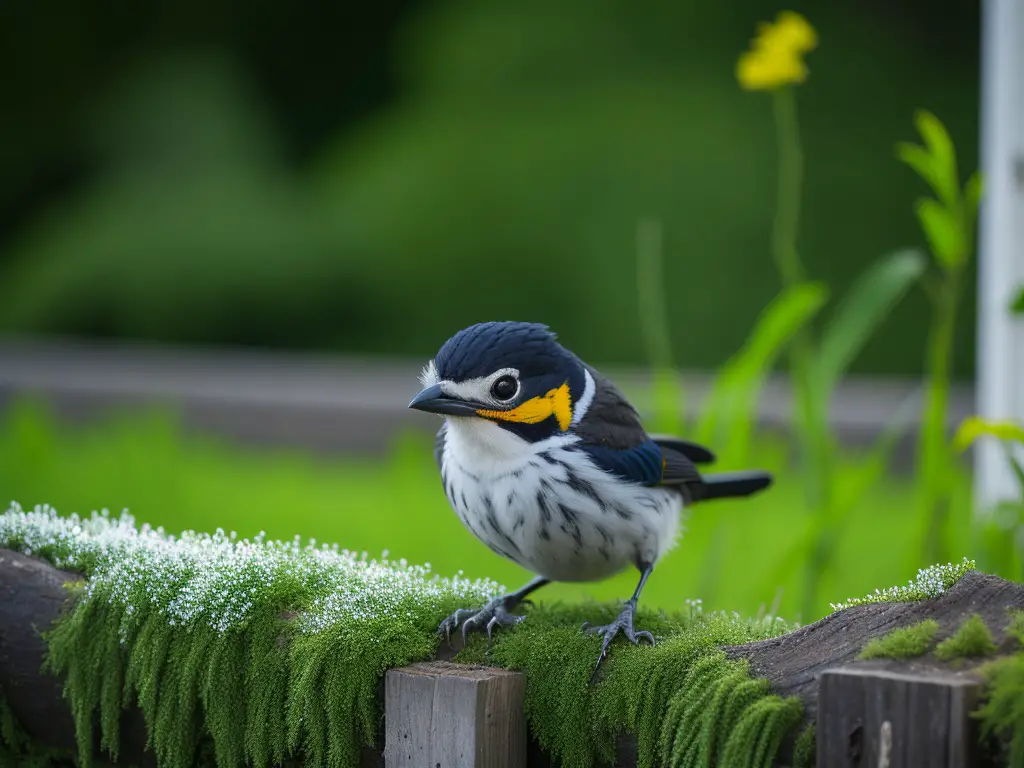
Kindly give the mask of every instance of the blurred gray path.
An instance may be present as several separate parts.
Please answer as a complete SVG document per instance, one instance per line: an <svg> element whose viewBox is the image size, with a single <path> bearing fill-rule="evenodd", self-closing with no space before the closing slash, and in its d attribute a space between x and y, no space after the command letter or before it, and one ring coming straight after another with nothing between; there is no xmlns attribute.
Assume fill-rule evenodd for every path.
<svg viewBox="0 0 1024 768"><path fill-rule="evenodd" d="M21 395L44 395L59 418L71 421L90 420L117 406L172 405L179 409L186 428L253 443L301 447L318 451L375 453L386 449L397 433L410 429L435 430L438 417L408 410L406 406L418 389L418 373L424 360L365 358L236 349L204 349L70 340L0 337L0 407ZM833 400L831 421L842 441L858 445L870 439L891 419L901 403L919 389L918 381L854 378L841 385ZM789 428L790 392L784 376L776 376L767 381L759 402L759 422L766 427ZM639 371L602 368L644 410L647 404L645 374ZM974 387L960 385L953 390L950 427L973 411ZM683 377L689 404L698 408L712 379L706 373L685 373Z"/></svg>

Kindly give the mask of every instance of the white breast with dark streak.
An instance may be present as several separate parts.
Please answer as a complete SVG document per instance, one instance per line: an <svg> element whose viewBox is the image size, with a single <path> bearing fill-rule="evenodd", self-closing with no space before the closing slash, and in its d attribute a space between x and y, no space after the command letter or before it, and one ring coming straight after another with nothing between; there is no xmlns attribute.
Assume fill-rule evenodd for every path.
<svg viewBox="0 0 1024 768"><path fill-rule="evenodd" d="M679 531L682 496L677 491L631 484L595 466L585 452L572 449L578 438L567 433L533 445L494 424L481 419L449 418L441 460L442 480L451 505L468 530L491 549L536 574L558 581L590 581L609 577L631 565L656 562L674 544Z"/></svg>

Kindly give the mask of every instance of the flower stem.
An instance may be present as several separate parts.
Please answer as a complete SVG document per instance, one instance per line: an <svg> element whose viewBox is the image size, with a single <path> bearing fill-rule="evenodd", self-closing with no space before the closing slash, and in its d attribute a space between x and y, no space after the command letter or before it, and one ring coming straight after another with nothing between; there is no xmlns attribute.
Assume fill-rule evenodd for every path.
<svg viewBox="0 0 1024 768"><path fill-rule="evenodd" d="M919 443L920 476L923 487L923 513L926 519L925 557L933 562L938 562L948 557L948 526L949 508L948 487L948 463L949 451L946 439L946 419L949 395L957 309L960 293L960 273L957 268L947 274L936 295L927 349L927 392Z"/></svg>
<svg viewBox="0 0 1024 768"><path fill-rule="evenodd" d="M805 484L804 490L807 507L817 515L818 535L806 563L802 613L807 621L812 614L822 573L831 559L832 550L829 524L830 490L829 486L830 446L827 431L827 415L823 411L822 393L818 392L812 375L813 342L809 329L803 327L794 337L789 350L790 376L794 394L795 416L800 457ZM797 246L800 219L803 176L803 157L794 90L790 86L773 91L773 113L775 121L779 162L777 204L772 236L773 255L784 287L791 287L805 281L805 272Z"/></svg>
<svg viewBox="0 0 1024 768"><path fill-rule="evenodd" d="M777 207L773 230L773 252L784 287L790 287L804 281L804 270L796 247L801 209L801 189L803 177L803 157L794 91L790 86L773 91L773 110L776 126L777 148L779 160Z"/></svg>
<svg viewBox="0 0 1024 768"><path fill-rule="evenodd" d="M682 387L673 365L669 322L664 298L663 249L663 235L661 222L655 218L640 221L637 232L637 280L641 330L653 376L652 390L656 429L661 432L672 433L683 429L685 416Z"/></svg>

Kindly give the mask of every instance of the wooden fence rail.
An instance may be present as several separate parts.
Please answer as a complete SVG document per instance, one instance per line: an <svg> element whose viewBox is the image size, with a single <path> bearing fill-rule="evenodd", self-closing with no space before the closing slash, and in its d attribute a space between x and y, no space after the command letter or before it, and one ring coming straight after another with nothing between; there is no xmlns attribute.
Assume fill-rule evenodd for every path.
<svg viewBox="0 0 1024 768"><path fill-rule="evenodd" d="M817 765L822 768L893 768L919 766L934 768L974 768L981 761L976 720L970 715L980 695L980 675L972 662L952 667L928 657L913 661L856 661L867 640L926 619L934 619L940 626L937 638L951 635L968 616L977 615L995 632L1002 633L1009 609L1024 609L1024 585L972 571L938 598L918 602L856 605L778 638L725 648L728 657L748 660L752 675L769 679L775 693L798 696L803 700L806 721L817 721ZM526 680L522 674L497 668L459 665L441 659L388 671L383 688L385 723L382 742L364 751L363 767L419 766L423 768L540 768L551 763L530 738L523 705ZM64 583L75 576L36 558L0 548L0 691L27 735L47 746L74 749L75 735L69 708L58 680L40 671L46 648L40 633L50 627L69 599ZM146 727L138 710L126 710L122 719L120 760L123 765L153 766L152 753L145 751ZM615 768L636 767L636 741L621 738ZM791 758L792 743L779 754L782 766ZM1010 644L1003 641L999 653L1011 652Z"/></svg>
<svg viewBox="0 0 1024 768"><path fill-rule="evenodd" d="M817 768L912 768L969 768L979 765L977 722L970 715L979 700L982 685L974 677L940 672L923 673L901 672L869 667L841 667L823 672L818 682L817 742ZM385 763L386 767L494 768L530 768L538 762L528 760L528 736L522 707L526 681L524 675L494 668L433 662L388 671L385 699Z"/></svg>
<svg viewBox="0 0 1024 768"><path fill-rule="evenodd" d="M976 720L970 716L981 696L981 684L973 677L934 671L928 673L852 667L829 670L821 675L819 684L817 729L819 766L870 766L880 768L891 766L932 766L942 768L978 765L978 732Z"/></svg>

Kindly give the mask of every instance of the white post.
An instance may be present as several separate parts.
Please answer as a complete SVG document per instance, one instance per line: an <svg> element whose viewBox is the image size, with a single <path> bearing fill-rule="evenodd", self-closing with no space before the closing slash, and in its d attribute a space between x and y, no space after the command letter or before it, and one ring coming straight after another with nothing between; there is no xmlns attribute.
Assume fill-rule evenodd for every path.
<svg viewBox="0 0 1024 768"><path fill-rule="evenodd" d="M1020 0L982 0L981 166L984 177L984 194L979 218L977 404L979 414L990 419L1015 419L1024 424L1024 318L1011 316L1008 309L1016 287L1024 284L1024 2ZM983 513L1001 500L1015 498L1019 491L999 446L988 440L977 445L975 464L975 496L979 512Z"/></svg>

